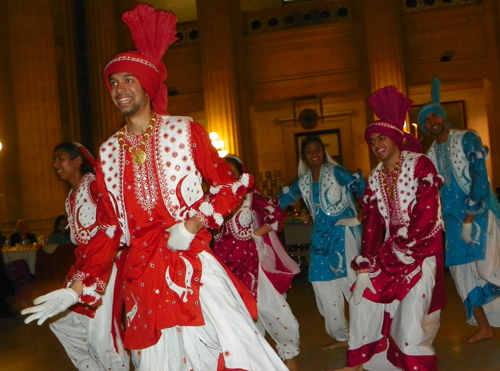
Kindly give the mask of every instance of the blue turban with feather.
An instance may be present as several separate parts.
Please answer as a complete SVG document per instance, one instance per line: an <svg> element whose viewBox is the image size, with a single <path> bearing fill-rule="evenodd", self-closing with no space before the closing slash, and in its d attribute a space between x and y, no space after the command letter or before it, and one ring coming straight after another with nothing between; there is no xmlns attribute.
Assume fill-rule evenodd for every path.
<svg viewBox="0 0 500 371"><path fill-rule="evenodd" d="M442 106L440 102L440 88L441 82L438 77L435 77L432 82L431 89L431 103L425 105L419 110L418 115L418 123L420 128L424 133L429 134L425 127L425 120L429 114L433 113L438 115L442 117L448 127L451 126L446 123L446 113Z"/></svg>

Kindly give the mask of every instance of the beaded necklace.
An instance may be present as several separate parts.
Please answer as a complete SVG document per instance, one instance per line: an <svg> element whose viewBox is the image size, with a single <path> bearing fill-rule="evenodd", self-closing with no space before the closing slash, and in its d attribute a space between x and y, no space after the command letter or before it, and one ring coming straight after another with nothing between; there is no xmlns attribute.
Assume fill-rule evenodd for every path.
<svg viewBox="0 0 500 371"><path fill-rule="evenodd" d="M392 202L394 202L396 197L396 187L398 178L400 174L401 166L400 166L402 158L401 156L398 162L389 174L383 165L380 173L381 175L380 177L382 185L386 192Z"/></svg>
<svg viewBox="0 0 500 371"><path fill-rule="evenodd" d="M147 128L143 135L143 139L139 142L139 146L137 148L133 147L126 143L125 138L126 126L122 127L119 131L118 136L118 141L122 149L129 152L133 154L133 161L138 165L143 165L146 160L146 154L145 149L148 139L150 136L157 120L156 114L153 115Z"/></svg>

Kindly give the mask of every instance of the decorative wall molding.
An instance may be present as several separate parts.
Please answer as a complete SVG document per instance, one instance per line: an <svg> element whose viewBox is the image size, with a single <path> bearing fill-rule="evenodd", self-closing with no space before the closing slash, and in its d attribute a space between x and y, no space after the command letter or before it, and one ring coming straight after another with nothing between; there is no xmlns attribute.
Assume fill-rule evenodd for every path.
<svg viewBox="0 0 500 371"><path fill-rule="evenodd" d="M443 8L447 8L454 7L474 5L482 3L482 0L400 0L401 8L402 12L414 12L432 10Z"/></svg>
<svg viewBox="0 0 500 371"><path fill-rule="evenodd" d="M355 21L356 17L355 1L316 1L265 9L258 11L253 11L244 13L245 35L250 35L273 32L298 28L330 24L335 24Z"/></svg>
<svg viewBox="0 0 500 371"><path fill-rule="evenodd" d="M198 43L199 39L198 28L198 21L192 21L188 22L177 23L177 36L179 40L171 46L185 45L188 44Z"/></svg>

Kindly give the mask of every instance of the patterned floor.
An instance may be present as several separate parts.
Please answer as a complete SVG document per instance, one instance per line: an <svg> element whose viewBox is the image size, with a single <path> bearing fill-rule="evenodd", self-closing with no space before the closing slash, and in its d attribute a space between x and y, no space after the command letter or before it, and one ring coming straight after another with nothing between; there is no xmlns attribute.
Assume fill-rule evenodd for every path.
<svg viewBox="0 0 500 371"><path fill-rule="evenodd" d="M0 318L0 371L69 371L75 369L47 325L39 326L35 324L24 325L20 315L8 318ZM446 276L448 303L441 316L441 328L434 343L439 359L439 370L444 371L500 371L500 329L496 333L494 339L466 346L462 345L460 340L475 330L464 322L464 313L451 278ZM301 326L301 353L297 359L300 371L319 371L323 369L342 367L345 361L345 349L324 351L320 349L331 341L325 331L323 320L317 309L312 288L306 281L306 271L296 278L288 295L288 300ZM36 287L31 289L24 299L31 295L38 295L57 286L56 282L38 282ZM18 309L22 304L23 297L15 299L14 306Z"/></svg>

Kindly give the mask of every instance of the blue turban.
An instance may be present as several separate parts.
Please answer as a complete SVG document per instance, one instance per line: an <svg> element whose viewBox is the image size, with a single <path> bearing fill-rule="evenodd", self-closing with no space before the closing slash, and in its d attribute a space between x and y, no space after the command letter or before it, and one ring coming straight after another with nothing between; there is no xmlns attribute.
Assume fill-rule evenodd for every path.
<svg viewBox="0 0 500 371"><path fill-rule="evenodd" d="M448 127L450 126L446 121L446 113L441 105L440 100L440 85L441 83L438 77L435 77L432 82L431 93L431 103L425 105L419 110L418 115L418 121L419 127L423 132L427 134L428 132L425 127L425 120L428 115L432 113L436 114L442 117Z"/></svg>

